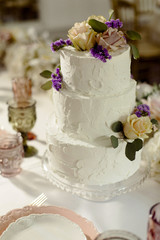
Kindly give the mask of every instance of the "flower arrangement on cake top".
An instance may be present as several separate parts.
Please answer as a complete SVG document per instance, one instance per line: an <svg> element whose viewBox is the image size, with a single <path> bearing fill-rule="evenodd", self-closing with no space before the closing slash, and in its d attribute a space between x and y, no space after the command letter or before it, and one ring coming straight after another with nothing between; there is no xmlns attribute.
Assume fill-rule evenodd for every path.
<svg viewBox="0 0 160 240"><path fill-rule="evenodd" d="M119 30L123 27L123 23L118 19L112 20L113 10L110 11L108 22L105 17L92 15L85 21L79 23L75 23L73 27L68 31L68 39L66 40L61 39L51 43L51 49L53 52L57 51L66 46L72 46L78 51L86 51L90 52L91 56L98 59L104 63L112 58L111 53L116 51L121 48L125 48L128 43L131 47L132 53L134 58L136 59L140 56L138 50L134 44L132 44L132 41L142 39L138 32L132 31ZM62 88L62 74L60 78L60 70L58 66L59 73L51 74L53 73L47 70L43 71L40 75L46 78L53 78L41 86L42 89L47 90L53 87L58 91Z"/></svg>
<svg viewBox="0 0 160 240"><path fill-rule="evenodd" d="M145 104L141 104L136 107L135 108L131 115L127 117L126 121L123 123L119 121L115 122L112 126L112 130L117 133L120 133L118 137L112 135L110 138L111 138L111 142L113 147L116 148L118 147L118 139L123 139L127 142L125 152L127 158L132 161L135 159L136 152L140 150L143 146L144 140L148 138L149 138L149 134L150 134L158 129L157 126L158 122L154 119L151 119L151 114L149 106Z"/></svg>

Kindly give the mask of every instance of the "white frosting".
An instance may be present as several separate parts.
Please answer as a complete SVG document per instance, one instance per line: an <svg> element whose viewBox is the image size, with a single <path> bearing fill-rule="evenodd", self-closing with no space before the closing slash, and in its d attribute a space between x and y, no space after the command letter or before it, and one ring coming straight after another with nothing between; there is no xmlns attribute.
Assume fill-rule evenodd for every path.
<svg viewBox="0 0 160 240"><path fill-rule="evenodd" d="M102 97L98 96L90 97L82 96L64 89L60 92L54 91L53 94L53 102L54 106L53 109L56 119L59 128L63 131L67 133L71 136L91 142L104 135L112 135L111 124L119 120L123 122L125 121L129 113L132 112L135 105L135 92L136 84L134 80L131 81L129 88L124 91L123 90L123 94L115 95L111 97Z"/></svg>
<svg viewBox="0 0 160 240"><path fill-rule="evenodd" d="M48 151L50 162L50 166L54 173L70 182L77 183L83 183L93 185L100 185L117 182L125 179L132 175L138 168L140 163L140 157L141 153L139 152L136 153L136 160L132 161L125 157L125 149L126 143L125 141L121 141L115 150L111 145L110 139L106 137L101 137L94 145L77 139L73 139L63 132L60 131L57 126L53 115L52 115L47 128L48 129L47 134Z"/></svg>
<svg viewBox="0 0 160 240"><path fill-rule="evenodd" d="M28 239L42 240L46 239L47 240L79 240L86 240L86 238L79 226L66 218L62 216L55 214L31 214L31 215L20 218L15 222L9 225L9 226L5 232L4 232L0 238L0 240L30 240Z"/></svg>
<svg viewBox="0 0 160 240"><path fill-rule="evenodd" d="M112 56L112 60L109 60L105 63L93 57L90 53L86 51L84 52L75 50L75 48L69 46L62 49L60 53L60 59L61 69L63 77L63 81L65 82L66 87L74 91L79 92L84 95L96 95L98 94L107 96L121 94L125 89L129 88L130 84L130 49L128 46L124 49L118 52L116 56Z"/></svg>
<svg viewBox="0 0 160 240"><path fill-rule="evenodd" d="M135 103L136 82L130 78L130 50L128 46L122 49L112 56L112 59L104 63L99 60L91 56L89 52L81 52L76 50L72 47L66 47L61 50L60 58L61 64L61 69L63 76L63 88L58 92L53 89L53 116L48 120L47 135L48 154L50 166L54 173L70 182L94 185L100 185L117 182L127 178L136 172L139 167L141 156L141 151L137 152L135 161L130 161L125 155L125 150L126 142L121 140L118 147L115 150L111 145L110 137L113 133L111 129L111 124L119 120L123 122L133 110Z"/></svg>

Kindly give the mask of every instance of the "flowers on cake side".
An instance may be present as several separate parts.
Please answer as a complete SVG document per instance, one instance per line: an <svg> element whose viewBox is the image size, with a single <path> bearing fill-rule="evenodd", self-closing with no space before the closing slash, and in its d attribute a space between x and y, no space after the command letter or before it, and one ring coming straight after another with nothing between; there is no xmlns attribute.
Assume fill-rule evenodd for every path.
<svg viewBox="0 0 160 240"><path fill-rule="evenodd" d="M140 83L137 85L136 98L137 103L146 104L150 107L151 115L152 118L155 118L160 124L160 85L158 84L151 85L146 83Z"/></svg>
<svg viewBox="0 0 160 240"><path fill-rule="evenodd" d="M118 49L125 48L128 43L128 39L132 41L141 39L141 36L137 32L131 31L122 31L119 29L123 27L123 23L118 19L112 19L113 11L112 9L108 21L105 17L92 15L88 19L84 21L79 23L75 23L73 27L68 31L68 39L65 40L61 39L51 43L51 47L52 53L59 50L66 46L70 46L74 47L78 51L86 51L90 52L91 56L98 59L104 63L112 58L111 53L117 51ZM51 88L52 86L58 91L61 89L62 83L61 81L60 85L57 81L55 85L54 82L50 80L41 86L42 89L47 90ZM136 60L139 56L138 50L132 42L130 45L134 57ZM54 75L50 71L46 70L40 74L42 76L46 78L52 78L51 74Z"/></svg>
<svg viewBox="0 0 160 240"><path fill-rule="evenodd" d="M141 104L136 107L131 115L127 117L126 121L123 123L119 121L112 124L112 129L114 132L119 133L119 138L113 135L111 137L111 142L113 147L116 148L118 147L118 139L122 138L127 142L125 152L127 158L132 161L135 159L136 152L140 150L143 146L145 139L149 138L149 135L156 130L157 130L157 122L155 119L151 119L151 115L149 106L145 104Z"/></svg>
<svg viewBox="0 0 160 240"><path fill-rule="evenodd" d="M58 91L62 88L62 84L63 78L61 71L60 65L56 68L56 72L54 73L50 72L52 71L47 70L43 71L40 75L44 77L49 79L52 78L52 79L47 81L47 82L40 87L44 90L48 90L52 88L52 87Z"/></svg>

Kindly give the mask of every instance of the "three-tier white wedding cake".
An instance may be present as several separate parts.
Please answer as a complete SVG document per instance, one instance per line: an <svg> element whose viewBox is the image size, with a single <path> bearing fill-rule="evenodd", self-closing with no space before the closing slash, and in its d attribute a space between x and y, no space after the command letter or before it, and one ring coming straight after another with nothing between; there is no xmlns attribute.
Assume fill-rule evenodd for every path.
<svg viewBox="0 0 160 240"><path fill-rule="evenodd" d="M141 155L142 139L147 137L146 133L150 133L152 125L149 118L148 106L141 106L135 115L133 111L135 106L136 92L136 82L131 77L131 73L130 69L131 59L130 48L122 31L117 31L122 25L119 19L106 22L103 16L92 16L88 20L81 23L76 23L73 28L69 30L69 39L65 41L61 39L51 44L52 51L60 51L60 67L55 74L52 74L53 94L53 112L48 122L47 131L47 155L50 168L54 175L63 180L68 181L69 184L96 185L100 186L121 181L128 178L136 172L140 165ZM117 120L123 125L124 134L114 133L112 126ZM112 143L113 139L117 143ZM129 140L127 144L126 138ZM129 154L131 150L133 154Z"/></svg>

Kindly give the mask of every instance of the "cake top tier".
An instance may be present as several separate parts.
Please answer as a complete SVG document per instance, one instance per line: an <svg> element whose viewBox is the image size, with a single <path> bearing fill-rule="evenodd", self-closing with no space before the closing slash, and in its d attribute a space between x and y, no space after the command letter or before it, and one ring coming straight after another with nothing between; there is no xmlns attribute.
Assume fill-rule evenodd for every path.
<svg viewBox="0 0 160 240"><path fill-rule="evenodd" d="M64 47L60 52L60 57L61 73L63 77L63 90L67 89L81 95L90 96L113 96L118 95L125 91L125 89L128 89L131 83L130 62L130 49L127 44L126 47L118 50L116 53L113 53L112 59L105 63L91 56L90 52L86 51L77 51L74 47L70 46Z"/></svg>

